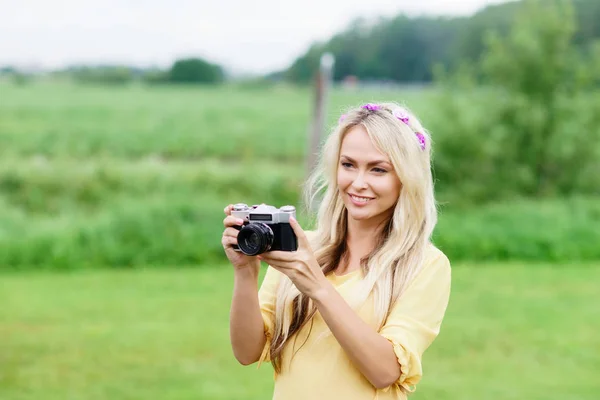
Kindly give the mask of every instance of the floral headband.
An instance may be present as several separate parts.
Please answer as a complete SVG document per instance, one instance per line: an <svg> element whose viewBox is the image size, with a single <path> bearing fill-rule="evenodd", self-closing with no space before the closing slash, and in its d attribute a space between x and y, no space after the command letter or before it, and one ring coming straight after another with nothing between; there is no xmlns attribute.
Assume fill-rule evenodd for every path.
<svg viewBox="0 0 600 400"><path fill-rule="evenodd" d="M409 126L410 118L406 112L400 108L395 108L397 109L392 110L392 114L399 120ZM426 142L425 135L420 132L414 132L419 142L419 144L422 150L425 150L426 146ZM382 107L376 104L368 103L360 107L369 111L377 111L382 109ZM338 123L341 123L345 118L347 114L343 114L339 119Z"/></svg>

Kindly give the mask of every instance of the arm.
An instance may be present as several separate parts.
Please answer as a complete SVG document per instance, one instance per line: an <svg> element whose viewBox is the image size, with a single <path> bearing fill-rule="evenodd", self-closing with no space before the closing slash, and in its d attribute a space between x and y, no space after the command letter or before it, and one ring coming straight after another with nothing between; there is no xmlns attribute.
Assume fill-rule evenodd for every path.
<svg viewBox="0 0 600 400"><path fill-rule="evenodd" d="M237 237L239 233L239 226L244 223L244 220L231 215L233 207L230 203L224 210L226 216L223 222L225 229L221 240L227 257L234 267L234 285L233 296L230 313L230 339L234 355L241 364L247 365L259 360L269 347L265 345L269 340L269 329L274 312L274 298L277 279L267 279L274 274L267 272L260 290L257 291L260 262L257 258L248 256L236 251L233 246L237 244Z"/></svg>
<svg viewBox="0 0 600 400"><path fill-rule="evenodd" d="M395 383L407 391L420 380L421 372L420 359L422 354L436 337L447 306L450 289L450 263L443 253L436 249L429 254L420 273L414 278L398 300L393 304L384 326L378 333L363 321L345 301L324 275L311 249L305 234L295 219L290 218L290 223L298 238L298 250L293 252L272 251L258 257L291 280L297 289L312 299L327 325L357 369L377 388L387 390Z"/></svg>
<svg viewBox="0 0 600 400"><path fill-rule="evenodd" d="M428 259L420 272L409 285L401 296L393 305L386 322L379 332L376 332L362 320L337 292L332 292L330 288L321 289L315 296L314 300L322 316L336 338L354 364L361 372L376 388L388 390L394 383L411 392L422 376L421 356L438 335L447 306L450 293L451 272L449 261L443 253L437 250Z"/></svg>
<svg viewBox="0 0 600 400"><path fill-rule="evenodd" d="M230 338L234 355L239 362L244 365L252 364L258 360L263 350L266 341L263 318L261 314L258 297L258 267L256 268L247 268L235 270L233 296L230 314Z"/></svg>
<svg viewBox="0 0 600 400"><path fill-rule="evenodd" d="M307 235L311 232L304 232L295 219L291 219L290 223L298 238L298 250L294 252L269 252L257 257L268 263L271 271L278 271L288 276L301 292L312 298L318 310L326 323L353 363L368 380L377 388L383 388L392 384L401 374L399 366L392 343L378 333L360 318L337 291L324 275L314 256Z"/></svg>
<svg viewBox="0 0 600 400"><path fill-rule="evenodd" d="M371 383L374 387L381 389L389 386L400 377L401 371L391 342L379 334L370 326L364 322L346 302L333 286L329 286L315 296L314 300L318 310L326 323L352 362Z"/></svg>

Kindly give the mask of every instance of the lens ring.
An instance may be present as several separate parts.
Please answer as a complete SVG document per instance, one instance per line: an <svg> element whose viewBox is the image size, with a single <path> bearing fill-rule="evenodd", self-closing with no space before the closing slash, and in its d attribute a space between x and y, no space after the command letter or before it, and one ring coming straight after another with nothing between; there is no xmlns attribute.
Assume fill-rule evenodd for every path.
<svg viewBox="0 0 600 400"><path fill-rule="evenodd" d="M263 223L252 223L243 227L240 231L237 239L239 248L245 255L254 256L269 251L273 243L274 236L270 227Z"/></svg>

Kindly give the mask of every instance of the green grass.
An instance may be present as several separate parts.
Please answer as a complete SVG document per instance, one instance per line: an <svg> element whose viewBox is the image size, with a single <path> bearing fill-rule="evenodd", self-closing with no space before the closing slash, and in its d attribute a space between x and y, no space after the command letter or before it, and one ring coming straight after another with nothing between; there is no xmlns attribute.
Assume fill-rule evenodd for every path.
<svg viewBox="0 0 600 400"><path fill-rule="evenodd" d="M312 107L312 94L309 89L284 86L276 86L266 89L244 89L237 87L134 86L113 87L40 83L27 86L0 85L0 156L6 156L89 157L135 158L159 155L166 158L200 158L205 157L248 158L267 157L279 160L302 160L307 149L307 135ZM421 90L393 91L351 91L337 90L332 92L328 118L329 126L336 122L343 109L374 99L402 100L412 107L425 110L429 92Z"/></svg>
<svg viewBox="0 0 600 400"><path fill-rule="evenodd" d="M120 271L87 271L68 274L33 273L3 274L0 281L0 394L1 400L130 399L267 399L272 394L272 371L268 365L257 371L255 366L243 367L236 363L229 348L228 317L232 286L232 270L227 264L215 268ZM424 364L425 376L413 398L422 400L467 399L526 399L531 400L596 399L600 389L597 373L600 369L600 324L597 298L600 291L600 265L569 265L559 268L543 265L469 265L454 267L451 302L439 338L425 354Z"/></svg>
<svg viewBox="0 0 600 400"><path fill-rule="evenodd" d="M107 266L119 268L158 265L192 265L222 261L220 237L223 206L237 202L300 205L300 188L305 177L307 141L312 98L309 89L280 85L262 88L161 86L157 87L138 85L107 87L41 82L22 86L0 84L0 260L0 269L71 269ZM443 206L435 241L455 260L520 260L564 262L600 259L600 203L596 197L534 200L509 199L506 203L478 205L461 190L436 194ZM426 121L436 121L435 90L376 91L335 89L331 94L327 124L334 124L345 107L380 99L404 101ZM463 178L441 183L451 187ZM494 191L486 183L484 192Z"/></svg>

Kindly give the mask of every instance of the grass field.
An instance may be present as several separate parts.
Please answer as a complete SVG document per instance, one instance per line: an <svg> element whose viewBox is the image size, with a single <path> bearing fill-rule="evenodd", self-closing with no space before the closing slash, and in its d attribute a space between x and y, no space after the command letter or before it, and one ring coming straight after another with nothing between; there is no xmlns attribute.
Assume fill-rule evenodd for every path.
<svg viewBox="0 0 600 400"><path fill-rule="evenodd" d="M158 155L167 159L197 159L205 157L242 158L266 157L278 160L297 161L302 160L307 148L307 135L312 107L312 93L306 88L279 86L268 88L247 89L236 87L136 86L112 87L43 83L22 87L0 84L0 154L4 157L24 157L37 156L69 158L96 157L113 158L143 158ZM335 123L345 108L376 99L401 100L428 115L427 100L433 92L422 90L390 91L369 91L337 90L331 93L328 121L329 126Z"/></svg>
<svg viewBox="0 0 600 400"><path fill-rule="evenodd" d="M0 400L269 399L272 392L272 369L238 366L229 348L228 319L233 274L224 261L220 240L224 205L232 202L297 204L303 175L311 96L309 89L275 86L269 88L227 87L140 86L108 87L46 83L19 86L0 84ZM460 191L450 199L438 193L442 208L435 241L455 262L452 299L441 335L425 356L425 378L413 398L422 400L479 399L597 399L600 392L600 323L597 298L600 291L600 263L581 263L600 258L600 203L596 197L517 199L491 204L462 203ZM333 90L327 124L333 124L346 106L384 99L404 101L426 121L436 112L429 101L434 91L361 91ZM529 260L529 264L492 264L490 260ZM541 264L539 260L554 261L554 265Z"/></svg>
<svg viewBox="0 0 600 400"><path fill-rule="evenodd" d="M242 367L236 363L229 348L228 317L232 286L232 271L228 265L213 268L122 271L82 271L70 274L30 273L2 274L0 285L0 400L23 400L107 399L116 400L153 399L175 400L194 399L269 399L272 392L272 370L268 364L256 371L256 366ZM600 335L597 298L600 291L600 265L573 265L560 268L542 265L487 265L463 264L454 267L452 297L441 334L425 355L425 377L412 398L424 400L479 399L525 399L532 400L597 399L600 392Z"/></svg>
<svg viewBox="0 0 600 400"><path fill-rule="evenodd" d="M116 268L161 265L193 265L222 262L222 252L218 240L222 220L221 209L231 202L301 205L299 193L307 169L304 162L311 109L310 89L282 85L254 88L236 86L204 87L131 85L108 87L42 82L21 86L0 83L0 269L75 269L108 266ZM459 190L452 194L437 192L441 213L436 241L453 259L491 261L521 260L562 262L600 259L600 203L596 197L540 199L510 199L499 204L474 204ZM345 107L375 100L394 100L406 103L426 121L435 120L435 89L377 90L346 90L337 88L331 92L327 125L334 124Z"/></svg>

